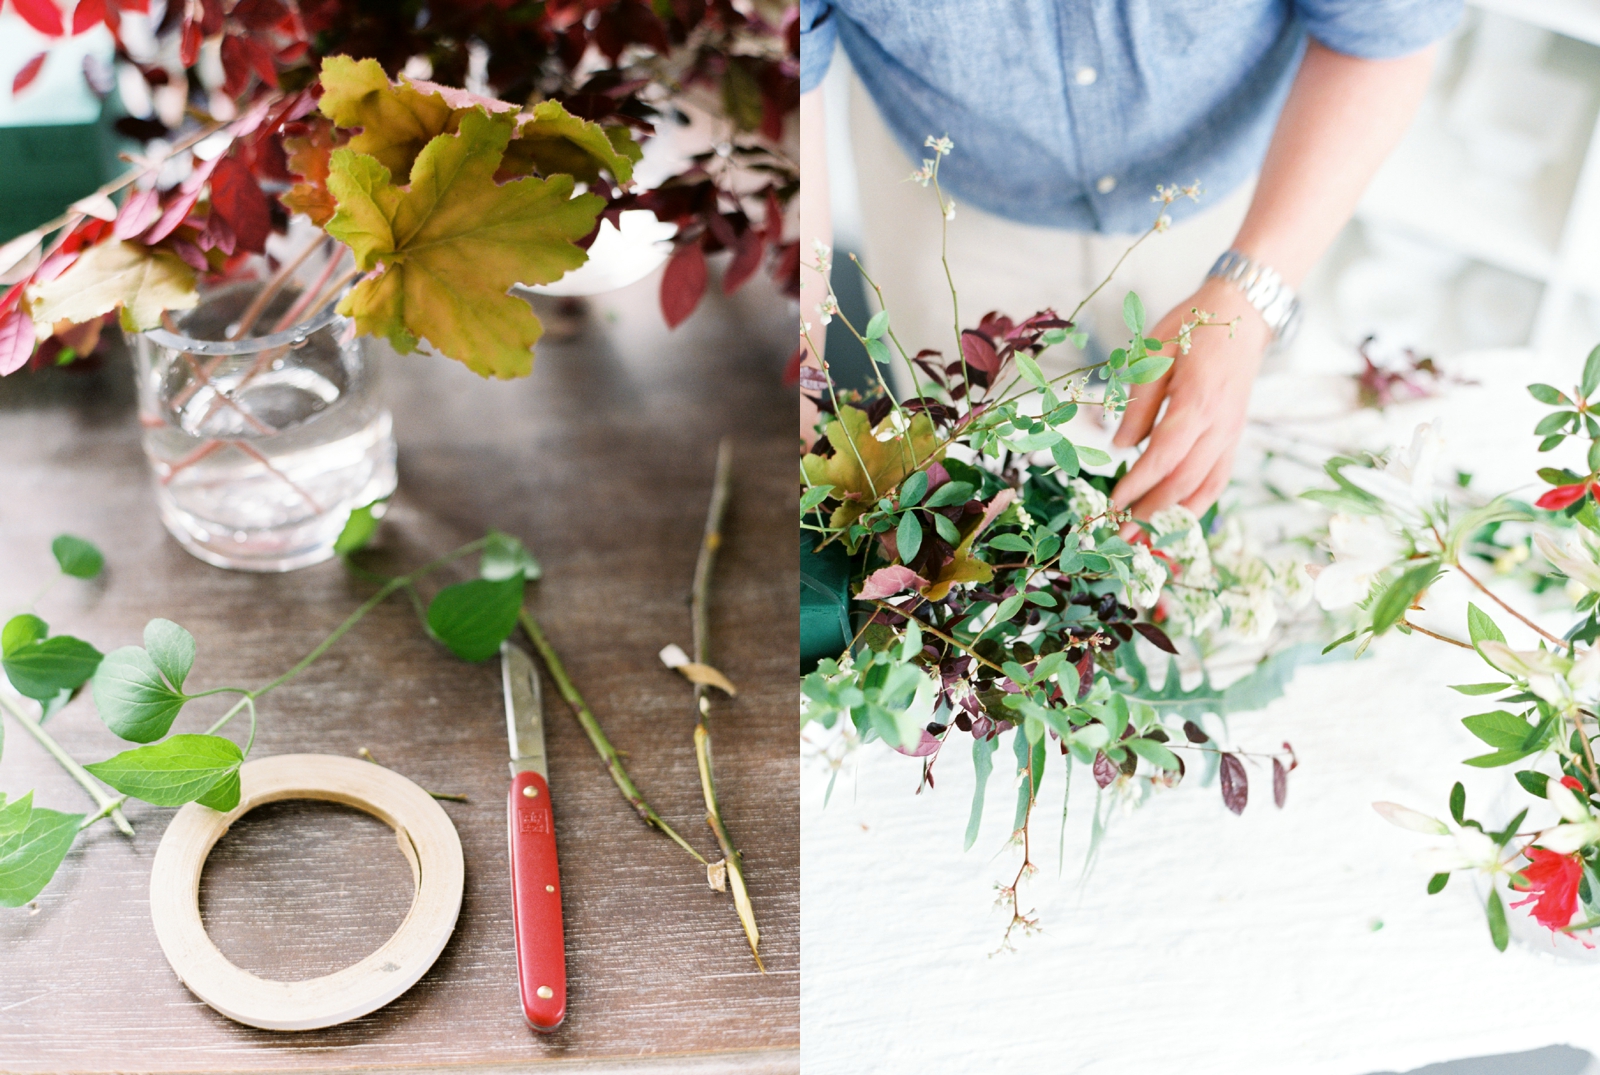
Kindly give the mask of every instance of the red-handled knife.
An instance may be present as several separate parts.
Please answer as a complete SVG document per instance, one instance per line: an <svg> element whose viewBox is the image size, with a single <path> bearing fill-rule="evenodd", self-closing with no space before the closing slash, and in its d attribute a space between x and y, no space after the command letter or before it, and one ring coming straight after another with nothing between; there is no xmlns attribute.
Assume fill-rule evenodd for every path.
<svg viewBox="0 0 1600 1075"><path fill-rule="evenodd" d="M558 1029L566 1013L566 976L559 871L543 734L541 689L536 669L525 651L506 642L502 647L502 667L512 779L508 811L513 913L520 994L524 1015L534 1030L547 1033Z"/></svg>

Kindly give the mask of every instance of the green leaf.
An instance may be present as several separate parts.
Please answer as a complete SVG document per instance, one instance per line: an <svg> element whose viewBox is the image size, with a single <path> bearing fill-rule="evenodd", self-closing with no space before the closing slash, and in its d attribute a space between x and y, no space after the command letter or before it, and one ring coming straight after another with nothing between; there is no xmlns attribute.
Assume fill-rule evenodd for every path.
<svg viewBox="0 0 1600 1075"><path fill-rule="evenodd" d="M1076 448L1078 458L1084 466L1102 466L1110 463L1111 456L1102 450L1079 444Z"/></svg>
<svg viewBox="0 0 1600 1075"><path fill-rule="evenodd" d="M1576 412L1565 410L1560 410L1547 415L1536 425L1533 433L1537 436L1546 436L1557 432L1577 418Z"/></svg>
<svg viewBox="0 0 1600 1075"><path fill-rule="evenodd" d="M1440 573L1439 564L1434 560L1405 571L1378 599L1373 606L1372 632L1375 636L1381 634L1404 617L1405 613L1417 597Z"/></svg>
<svg viewBox="0 0 1600 1075"><path fill-rule="evenodd" d="M896 531L896 544L901 563L909 563L916 555L922 543L922 529L913 512L908 511L901 518Z"/></svg>
<svg viewBox="0 0 1600 1075"><path fill-rule="evenodd" d="M877 339L885 335L889 326L889 314L887 310L880 310L870 318L864 333L865 337L869 339Z"/></svg>
<svg viewBox="0 0 1600 1075"><path fill-rule="evenodd" d="M1017 770L1019 776L1016 812L1012 828L1014 832L1021 828L1028 814L1031 803L1036 800L1044 775L1047 746L1050 742L1049 737L1043 734L1043 725L1039 722L1030 722L1038 725L1040 732L1039 738L1031 743L1023 728L1017 730L1014 741L1018 763ZM1024 775L1031 763L1031 779Z"/></svg>
<svg viewBox="0 0 1600 1075"><path fill-rule="evenodd" d="M1600 346L1596 346L1587 356L1581 380L1580 390L1586 399L1593 394L1600 385Z"/></svg>
<svg viewBox="0 0 1600 1075"><path fill-rule="evenodd" d="M1021 609L1024 600L1022 595L1016 594L1004 599L998 606L994 623L998 623L1006 621L1012 617Z"/></svg>
<svg viewBox="0 0 1600 1075"><path fill-rule="evenodd" d="M52 541L52 551L62 572L67 575L82 579L88 579L97 576L104 567L104 559L99 549L87 540L68 534L61 534Z"/></svg>
<svg viewBox="0 0 1600 1075"><path fill-rule="evenodd" d="M800 502L800 511L803 513L814 509L827 499L833 488L833 485L817 485L809 488L802 494Z"/></svg>
<svg viewBox="0 0 1600 1075"><path fill-rule="evenodd" d="M0 795L0 822L0 843L24 831L28 825L32 809L33 792L31 790L21 798L6 803L4 795Z"/></svg>
<svg viewBox="0 0 1600 1075"><path fill-rule="evenodd" d="M520 573L525 581L532 581L542 577L542 567L520 540L513 536L497 530L490 530L487 536L487 542L480 557L479 576L492 582L504 580Z"/></svg>
<svg viewBox="0 0 1600 1075"><path fill-rule="evenodd" d="M10 619L0 631L0 655L7 655L33 642L44 639L48 636L48 626L41 618L30 614L20 614Z"/></svg>
<svg viewBox="0 0 1600 1075"><path fill-rule="evenodd" d="M1032 543L1019 535L1013 534L999 534L988 543L994 548L1009 551L1024 553L1030 553L1034 550Z"/></svg>
<svg viewBox="0 0 1600 1075"><path fill-rule="evenodd" d="M1019 372L1023 378L1039 389L1047 389L1048 381L1035 360L1029 355L1022 351L1016 351L1013 356Z"/></svg>
<svg viewBox="0 0 1600 1075"><path fill-rule="evenodd" d="M1321 655L1325 656L1329 654L1334 650L1351 641L1357 636L1358 631L1352 631L1336 639L1321 650Z"/></svg>
<svg viewBox="0 0 1600 1075"><path fill-rule="evenodd" d="M186 700L185 696L169 687L162 679L160 671L145 650L139 647L127 646L113 651L102 660L91 682L92 694L101 719L119 737L133 742L148 743L165 736Z"/></svg>
<svg viewBox="0 0 1600 1075"><path fill-rule="evenodd" d="M1051 447L1051 456L1065 479L1074 477L1080 472L1080 461L1078 452L1070 441L1063 439Z"/></svg>
<svg viewBox="0 0 1600 1075"><path fill-rule="evenodd" d="M1497 889L1491 888L1488 898L1486 910L1489 929L1494 947L1502 953L1506 950L1509 939L1509 932L1504 907Z"/></svg>
<svg viewBox="0 0 1600 1075"><path fill-rule="evenodd" d="M574 195L573 176L527 177L496 184L494 179L516 123L514 117L471 109L460 115L458 131L431 138L417 156L406 187L395 186L390 168L348 146L332 152L328 188L340 207L325 227L328 234L350 246L365 277L340 302L338 311L355 319L358 332L386 337L401 352L414 351L420 338L484 376L511 378L529 374L542 326L526 302L507 293L514 284L548 284L586 262L587 254L575 244L592 230L603 201L594 194Z"/></svg>
<svg viewBox="0 0 1600 1075"><path fill-rule="evenodd" d="M477 579L447 587L436 595L426 611L429 630L457 656L467 661L484 661L495 655L501 644L515 629L524 594L524 580L520 574L502 580Z"/></svg>
<svg viewBox="0 0 1600 1075"><path fill-rule="evenodd" d="M180 692L195 659L196 645L192 634L174 622L158 618L148 622L144 631L145 650L154 664L172 687Z"/></svg>
<svg viewBox="0 0 1600 1075"><path fill-rule="evenodd" d="M1540 383L1528 384L1527 389L1531 396L1539 402L1548 405L1557 406L1571 403L1565 395L1552 386Z"/></svg>
<svg viewBox="0 0 1600 1075"><path fill-rule="evenodd" d="M1505 642L1505 637L1491 617L1469 602L1468 609L1468 623L1469 637L1475 646L1486 640Z"/></svg>
<svg viewBox="0 0 1600 1075"><path fill-rule="evenodd" d="M887 347L880 339L865 339L864 346L873 362L879 367L886 367L892 365L892 357Z"/></svg>
<svg viewBox="0 0 1600 1075"><path fill-rule="evenodd" d="M17 907L31 902L52 878L73 843L84 815L63 813L41 808L33 808L24 830L0 841L0 906Z"/></svg>
<svg viewBox="0 0 1600 1075"><path fill-rule="evenodd" d="M1449 688L1465 695L1472 696L1486 695L1509 689L1512 685L1508 683L1476 683L1473 684L1449 685Z"/></svg>
<svg viewBox="0 0 1600 1075"><path fill-rule="evenodd" d="M240 748L230 740L216 735L178 734L158 743L123 752L103 761L84 766L93 774L120 792L158 806L179 806L205 796L228 777L234 777L232 789L233 805L238 805L237 770L244 760Z"/></svg>
<svg viewBox="0 0 1600 1075"><path fill-rule="evenodd" d="M241 796L241 788L239 772L235 770L220 778L209 790L195 800L201 805L225 814L238 806Z"/></svg>
<svg viewBox="0 0 1600 1075"><path fill-rule="evenodd" d="M942 539L954 546L959 546L961 541L961 535L956 525L943 515L935 512L932 516L936 531Z"/></svg>
<svg viewBox="0 0 1600 1075"><path fill-rule="evenodd" d="M1140 757L1166 770L1174 771L1180 768L1178 757L1169 749L1152 739L1134 737L1124 740L1121 744Z"/></svg>
<svg viewBox="0 0 1600 1075"><path fill-rule="evenodd" d="M1491 747L1522 750L1534 730L1523 718L1502 710L1465 717L1461 722L1474 735Z"/></svg>
<svg viewBox="0 0 1600 1075"><path fill-rule="evenodd" d="M1427 893L1430 895L1436 895L1445 888L1450 876L1449 872L1441 872L1433 875L1430 879L1427 886Z"/></svg>
<svg viewBox="0 0 1600 1075"><path fill-rule="evenodd" d="M1464 814L1465 804L1465 788L1461 782L1457 781L1453 786L1449 798L1449 809L1452 817L1458 826L1465 824Z"/></svg>
<svg viewBox="0 0 1600 1075"><path fill-rule="evenodd" d="M1500 767L1514 763L1530 755L1533 751L1510 749L1501 749L1494 752L1465 759L1463 763L1469 765L1480 768Z"/></svg>
<svg viewBox="0 0 1600 1075"><path fill-rule="evenodd" d="M1143 384L1152 382L1165 375L1175 361L1172 357L1160 355L1150 355L1134 361L1118 379L1127 384Z"/></svg>
<svg viewBox="0 0 1600 1075"><path fill-rule="evenodd" d="M1517 771L1514 775L1519 784L1532 795L1541 798L1546 798L1549 776L1543 773L1531 770Z"/></svg>
<svg viewBox="0 0 1600 1075"><path fill-rule="evenodd" d="M935 490L926 502L925 507L934 508L963 504L972 498L975 488L974 484L963 481L949 481Z"/></svg>
<svg viewBox="0 0 1600 1075"><path fill-rule="evenodd" d="M899 507L908 508L918 505L926 491L928 483L928 474L924 471L914 471L901 482L899 493Z"/></svg>
<svg viewBox="0 0 1600 1075"><path fill-rule="evenodd" d="M993 767L993 757L998 745L998 736L985 739L974 737L972 752L975 774L975 785L969 818L964 841L964 850L969 850L975 842L981 824L986 786Z"/></svg>
<svg viewBox="0 0 1600 1075"><path fill-rule="evenodd" d="M1540 443L1537 450L1540 452L1548 452L1563 442L1566 437L1562 434L1554 434L1543 439Z"/></svg>
<svg viewBox="0 0 1600 1075"><path fill-rule="evenodd" d="M52 281L28 289L35 324L48 325L64 320L82 324L119 308L123 326L136 332L160 327L163 312L191 308L198 303L194 269L168 250L110 238L86 249L75 262Z"/></svg>
<svg viewBox="0 0 1600 1075"><path fill-rule="evenodd" d="M1143 336L1145 321L1145 312L1142 302L1136 294L1130 291L1125 296L1123 307L1124 321L1129 330L1139 336Z"/></svg>
<svg viewBox="0 0 1600 1075"><path fill-rule="evenodd" d="M7 677L20 693L42 702L51 700L63 690L74 690L94 674L102 659L101 653L91 645L71 636L58 636L29 642L7 652L0 659Z"/></svg>
<svg viewBox="0 0 1600 1075"><path fill-rule="evenodd" d="M334 552L340 556L347 556L367 546L375 534L379 523L380 506L387 504L385 498L352 509L334 545Z"/></svg>

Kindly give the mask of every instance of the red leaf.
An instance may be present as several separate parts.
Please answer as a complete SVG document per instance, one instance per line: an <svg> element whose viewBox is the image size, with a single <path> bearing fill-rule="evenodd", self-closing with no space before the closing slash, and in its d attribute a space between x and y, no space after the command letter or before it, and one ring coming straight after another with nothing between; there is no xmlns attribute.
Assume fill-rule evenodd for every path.
<svg viewBox="0 0 1600 1075"><path fill-rule="evenodd" d="M278 0L240 0L231 13L232 17L251 30L258 31L270 30L288 15L288 9Z"/></svg>
<svg viewBox="0 0 1600 1075"><path fill-rule="evenodd" d="M1200 744L1208 742L1210 737L1192 720L1185 720L1182 727L1186 739L1191 743Z"/></svg>
<svg viewBox="0 0 1600 1075"><path fill-rule="evenodd" d="M200 6L202 11L201 28L203 37L210 37L221 32L223 28L224 16L220 0L200 0Z"/></svg>
<svg viewBox="0 0 1600 1075"><path fill-rule="evenodd" d="M196 61L202 40L202 32L200 22L186 19L183 24L181 33L180 54L180 61L184 67L192 66Z"/></svg>
<svg viewBox="0 0 1600 1075"><path fill-rule="evenodd" d="M760 266L765 249L765 242L761 231L750 226L736 241L735 254L724 273L722 287L724 294L731 295L753 276Z"/></svg>
<svg viewBox="0 0 1600 1075"><path fill-rule="evenodd" d="M25 365L32 354L35 342L35 334L33 322L19 307L0 319L0 376L8 375Z"/></svg>
<svg viewBox="0 0 1600 1075"><path fill-rule="evenodd" d="M143 241L149 246L158 243L183 223L189 212L196 203L207 180L222 158L218 157L209 161L197 163L194 169L177 191L177 195L167 206L162 216L144 237Z"/></svg>
<svg viewBox="0 0 1600 1075"><path fill-rule="evenodd" d="M1097 785L1101 788L1107 787L1117 778L1118 768L1104 752L1097 752L1092 767L1092 773Z"/></svg>
<svg viewBox="0 0 1600 1075"><path fill-rule="evenodd" d="M968 329L961 333L961 347L967 366L992 375L1000 370L1000 361L994 347L988 338L976 330Z"/></svg>
<svg viewBox="0 0 1600 1075"><path fill-rule="evenodd" d="M1220 786L1224 804L1229 810L1237 815L1242 813L1246 806L1248 797L1248 778L1242 763L1236 755L1225 753L1221 755L1220 776Z"/></svg>
<svg viewBox="0 0 1600 1075"><path fill-rule="evenodd" d="M20 16L32 27L40 33L52 37L63 36L65 32L61 10L50 0L13 0L13 5Z"/></svg>
<svg viewBox="0 0 1600 1075"><path fill-rule="evenodd" d="M230 98L235 98L249 85L251 72L249 55L244 39L235 35L223 36L220 49L220 57L225 79L221 88L223 93Z"/></svg>
<svg viewBox="0 0 1600 1075"><path fill-rule="evenodd" d="M1170 654L1177 654L1177 648L1163 630L1150 623L1139 622L1132 625L1135 630L1158 648Z"/></svg>
<svg viewBox="0 0 1600 1075"><path fill-rule="evenodd" d="M1273 779L1274 801L1277 808L1282 809L1285 804L1288 787L1287 781L1288 777L1288 771L1279 759L1274 756L1273 761Z"/></svg>
<svg viewBox="0 0 1600 1075"><path fill-rule="evenodd" d="M271 49L256 39L245 39L246 49L250 64L263 83L273 88L277 88L279 84L277 70Z"/></svg>
<svg viewBox="0 0 1600 1075"><path fill-rule="evenodd" d="M12 91L13 95L19 94L35 80L48 56L48 51L38 53L17 72L12 84Z"/></svg>
<svg viewBox="0 0 1600 1075"><path fill-rule="evenodd" d="M1581 483L1559 486L1548 491L1535 502L1536 506L1543 509L1556 511L1564 509L1584 497L1588 485Z"/></svg>
<svg viewBox="0 0 1600 1075"><path fill-rule="evenodd" d="M863 601L880 600L898 594L908 589L918 589L927 585L927 581L910 568L902 565L894 565L879 569L866 578L860 591L855 598Z"/></svg>
<svg viewBox="0 0 1600 1075"><path fill-rule="evenodd" d="M258 253L264 252L264 245L271 231L271 218L267 198L246 165L236 157L230 155L218 162L210 177L212 212L222 217L236 235L239 248Z"/></svg>
<svg viewBox="0 0 1600 1075"><path fill-rule="evenodd" d="M121 241L131 239L142 233L160 215L159 200L159 191L153 187L148 189L134 190L125 200L119 212L113 227L113 236Z"/></svg>
<svg viewBox="0 0 1600 1075"><path fill-rule="evenodd" d="M696 241L678 247L668 262L662 278L660 302L665 320L670 328L678 327L694 310L704 294L708 276L704 253Z"/></svg>
<svg viewBox="0 0 1600 1075"><path fill-rule="evenodd" d="M107 10L106 0L80 0L73 9L71 33L77 35L106 22Z"/></svg>

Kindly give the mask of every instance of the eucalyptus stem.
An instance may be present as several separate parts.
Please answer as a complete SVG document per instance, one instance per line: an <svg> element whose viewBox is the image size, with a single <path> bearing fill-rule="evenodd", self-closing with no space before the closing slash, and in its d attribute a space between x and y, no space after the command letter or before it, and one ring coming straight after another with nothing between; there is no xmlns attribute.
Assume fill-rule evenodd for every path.
<svg viewBox="0 0 1600 1075"><path fill-rule="evenodd" d="M87 792L100 810L93 820L109 815L118 829L126 835L133 836L134 831L121 809L122 798L114 798L106 793L88 771L60 746L40 723L27 715L6 696L0 693L0 707L27 730Z"/></svg>
<svg viewBox="0 0 1600 1075"><path fill-rule="evenodd" d="M519 611L519 622L545 665L563 698L572 710L623 796L643 820L672 840L704 866L708 861L678 834L644 799L624 767L615 749L573 683L534 617L525 608Z"/></svg>
<svg viewBox="0 0 1600 1075"><path fill-rule="evenodd" d="M765 973L759 954L760 935L744 878L742 855L733 843L724 823L715 789L711 755L708 687L696 682L693 691L696 724L693 735L702 791L707 811L706 820L722 852L737 913L758 967ZM704 532L696 562L691 600L692 646L694 662L706 665L710 630L709 620L710 586L716 555L722 543L722 525L731 486L732 443L727 437L719 443L712 491Z"/></svg>

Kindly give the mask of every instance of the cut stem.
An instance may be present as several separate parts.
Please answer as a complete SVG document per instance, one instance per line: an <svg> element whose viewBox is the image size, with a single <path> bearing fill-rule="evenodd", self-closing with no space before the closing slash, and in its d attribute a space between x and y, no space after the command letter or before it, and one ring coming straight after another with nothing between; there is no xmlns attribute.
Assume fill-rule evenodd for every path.
<svg viewBox="0 0 1600 1075"><path fill-rule="evenodd" d="M741 854L734 845L723 821L715 789L708 722L709 702L707 685L695 683L693 693L695 716L694 742L702 790L707 812L706 820L723 854L737 913L758 967L766 973L759 954L759 932L745 882ZM719 443L711 498L703 536L696 562L691 600L692 643L694 662L706 665L710 630L709 621L710 585L717 552L722 542L722 525L731 486L732 444L727 437Z"/></svg>
<svg viewBox="0 0 1600 1075"><path fill-rule="evenodd" d="M1546 640L1550 642L1560 649L1569 649L1569 643L1552 635L1541 628L1527 617L1500 598L1464 568L1459 560L1452 564L1470 583L1502 608Z"/></svg>
<svg viewBox="0 0 1600 1075"><path fill-rule="evenodd" d="M519 621L561 694L591 742L623 796L643 820L672 840L704 866L708 861L667 824L639 792L600 725L567 674L564 667L531 613L524 609L519 612Z"/></svg>
<svg viewBox="0 0 1600 1075"><path fill-rule="evenodd" d="M0 694L0 707L27 730L87 792L101 812L95 817L109 815L120 831L130 836L135 832L121 810L122 798L114 798L105 791L88 771L65 751L43 727L41 723L28 716L7 696Z"/></svg>

